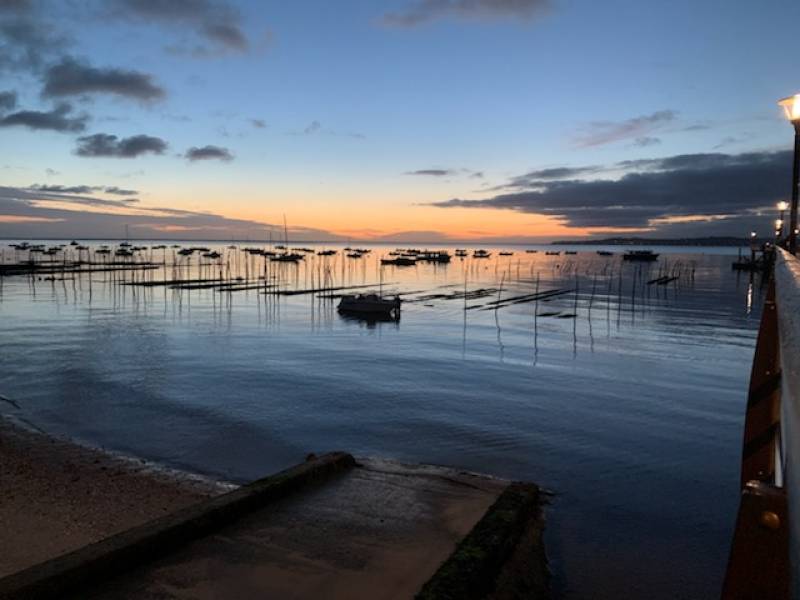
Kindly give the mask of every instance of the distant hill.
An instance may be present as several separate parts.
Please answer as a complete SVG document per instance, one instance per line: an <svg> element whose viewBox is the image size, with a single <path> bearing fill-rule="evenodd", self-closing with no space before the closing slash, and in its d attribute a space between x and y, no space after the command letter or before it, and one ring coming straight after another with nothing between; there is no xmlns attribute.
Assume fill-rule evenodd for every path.
<svg viewBox="0 0 800 600"><path fill-rule="evenodd" d="M600 239L555 241L551 242L554 245L644 245L667 246L746 246L751 242L748 238L728 237L712 237L690 238L665 239L634 237L615 237ZM759 243L763 240L757 240Z"/></svg>

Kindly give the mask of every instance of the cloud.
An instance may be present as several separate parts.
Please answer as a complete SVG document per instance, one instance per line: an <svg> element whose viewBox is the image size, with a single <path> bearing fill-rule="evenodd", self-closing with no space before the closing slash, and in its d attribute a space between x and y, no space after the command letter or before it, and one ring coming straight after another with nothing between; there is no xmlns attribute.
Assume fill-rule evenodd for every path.
<svg viewBox="0 0 800 600"><path fill-rule="evenodd" d="M717 144L712 148L715 150L723 148L728 146L735 145L750 141L755 137L752 133L747 132L737 136L729 136L725 137Z"/></svg>
<svg viewBox="0 0 800 600"><path fill-rule="evenodd" d="M486 20L509 19L529 21L549 10L552 4L551 0L413 0L405 10L384 14L383 21L386 25L405 27L414 27L432 21L448 17L473 20Z"/></svg>
<svg viewBox="0 0 800 600"><path fill-rule="evenodd" d="M84 157L104 157L133 158L148 153L160 155L164 153L168 144L160 138L146 135L138 135L126 138L119 138L114 135L100 133L79 138L75 154Z"/></svg>
<svg viewBox="0 0 800 600"><path fill-rule="evenodd" d="M35 71L64 50L68 43L68 38L54 25L47 20L46 13L40 14L33 2L18 0L0 0L0 71Z"/></svg>
<svg viewBox="0 0 800 600"><path fill-rule="evenodd" d="M44 87L42 93L43 97L58 97L91 94L110 94L145 101L159 100L165 96L165 91L153 82L151 76L137 71L114 68L96 68L70 57L66 57L46 70L44 77Z"/></svg>
<svg viewBox="0 0 800 600"><path fill-rule="evenodd" d="M32 10L33 6L31 0L0 0L0 14L7 13L20 13Z"/></svg>
<svg viewBox="0 0 800 600"><path fill-rule="evenodd" d="M671 110L661 110L648 115L639 116L619 122L603 121L594 122L585 127L574 139L575 144L580 147L592 147L629 139L645 139L646 135L675 120L678 112Z"/></svg>
<svg viewBox="0 0 800 600"><path fill-rule="evenodd" d="M481 171L475 171L471 169L463 168L459 169L445 168L431 168L427 169L419 169L405 172L404 175L413 176L433 177L437 178L449 176L456 176L460 175L467 176L474 179L482 179L485 174Z"/></svg>
<svg viewBox="0 0 800 600"><path fill-rule="evenodd" d="M110 186L104 188L104 192L108 194L123 196L133 196L138 194L139 192L135 190L127 189L123 189L116 186Z"/></svg>
<svg viewBox="0 0 800 600"><path fill-rule="evenodd" d="M241 26L241 15L237 10L224 2L212 0L114 0L109 16L181 28L188 28L211 43L216 50L243 52L249 50L250 44ZM201 56L215 54L206 47L196 46L190 53L196 56ZM172 49L183 51L181 47Z"/></svg>
<svg viewBox="0 0 800 600"><path fill-rule="evenodd" d="M251 124L254 128L261 129L263 129L267 127L267 125L265 121L261 119L256 119L254 118L249 120Z"/></svg>
<svg viewBox="0 0 800 600"><path fill-rule="evenodd" d="M755 218L759 210L771 211L776 202L786 197L791 165L791 153L787 151L737 154L692 154L617 163L616 167L630 170L619 179L600 179L590 180L562 179L532 182L537 187L481 199L452 199L433 204L442 207L494 208L546 215L560 219L568 226L586 228L645 228L654 226L654 221L670 223L676 217L708 217L722 220L736 217Z"/></svg>
<svg viewBox="0 0 800 600"><path fill-rule="evenodd" d="M113 239L120 236L127 224L133 237L148 239L195 239L199 240L268 239L270 230L283 232L280 225L241 219L235 219L204 212L174 209L166 207L145 207L128 200L110 200L88 195L69 195L24 188L0 186L0 237L19 238L100 238ZM294 241L335 240L342 238L328 231L303 226L290 228L290 235Z"/></svg>
<svg viewBox="0 0 800 600"><path fill-rule="evenodd" d="M137 198L113 199L107 199L89 195L97 187L79 185L75 186L43 185L33 185L28 187L12 187L0 186L0 201L4 198L11 198L31 206L46 206L55 202L61 205L76 205L76 207L85 207L130 208L139 202ZM12 212L7 214L30 216L37 216L29 211L24 213Z"/></svg>
<svg viewBox="0 0 800 600"><path fill-rule="evenodd" d="M92 192L99 188L94 186L80 185L71 186L57 185L46 185L34 184L28 189L45 192L49 192L71 194L87 194Z"/></svg>
<svg viewBox="0 0 800 600"><path fill-rule="evenodd" d="M207 145L202 147L192 147L187 150L185 154L185 158L192 162L200 160L213 160L213 159L225 161L227 162L233 160L233 156L229 149L212 145Z"/></svg>
<svg viewBox="0 0 800 600"><path fill-rule="evenodd" d="M347 131L339 131L326 128L317 120L314 120L302 130L295 130L287 131L285 135L298 136L310 136L321 135L335 137L344 137L361 140L366 139L365 135L357 132Z"/></svg>
<svg viewBox="0 0 800 600"><path fill-rule="evenodd" d="M0 112L4 112L8 110L12 110L16 107L17 103L17 96L16 92L12 91L5 91L0 93Z"/></svg>
<svg viewBox="0 0 800 600"><path fill-rule="evenodd" d="M309 135L317 133L321 131L322 127L320 121L314 120L303 130L304 134Z"/></svg>
<svg viewBox="0 0 800 600"><path fill-rule="evenodd" d="M74 185L68 186L57 184L34 184L24 189L39 192L44 192L52 194L66 194L70 195L75 194L85 195L97 192L127 197L121 200L112 201L115 205L121 202L126 204L132 202L138 202L138 199L130 197L138 195L137 190L122 189L116 186L106 186ZM108 202L106 199L102 202Z"/></svg>
<svg viewBox="0 0 800 600"><path fill-rule="evenodd" d="M44 112L40 111L24 110L4 115L0 119L0 127L23 126L35 130L50 130L59 132L74 133L85 131L88 118L87 114L74 117L69 116L72 110L71 106L67 103L61 103L52 110Z"/></svg>
<svg viewBox="0 0 800 600"><path fill-rule="evenodd" d="M661 139L656 137L641 136L635 139L633 145L637 147L648 147L661 144Z"/></svg>
<svg viewBox="0 0 800 600"><path fill-rule="evenodd" d="M556 167L533 170L522 175L513 177L509 182L490 189L494 190L536 187L544 181L563 179L571 179L583 175L598 172L602 167L594 166L583 166L579 167Z"/></svg>
<svg viewBox="0 0 800 600"><path fill-rule="evenodd" d="M457 172L451 169L419 169L421 170L410 171L406 172L405 175L420 176L442 177L454 174Z"/></svg>

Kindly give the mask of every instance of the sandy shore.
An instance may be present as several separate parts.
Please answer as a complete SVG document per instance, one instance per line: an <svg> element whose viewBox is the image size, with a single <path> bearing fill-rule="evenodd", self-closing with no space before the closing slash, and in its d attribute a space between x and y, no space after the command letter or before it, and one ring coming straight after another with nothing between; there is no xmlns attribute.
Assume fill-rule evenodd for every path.
<svg viewBox="0 0 800 600"><path fill-rule="evenodd" d="M0 548L0 577L77 548L230 489L230 487L203 480L160 472L149 463L114 456L23 428L0 417Z"/></svg>

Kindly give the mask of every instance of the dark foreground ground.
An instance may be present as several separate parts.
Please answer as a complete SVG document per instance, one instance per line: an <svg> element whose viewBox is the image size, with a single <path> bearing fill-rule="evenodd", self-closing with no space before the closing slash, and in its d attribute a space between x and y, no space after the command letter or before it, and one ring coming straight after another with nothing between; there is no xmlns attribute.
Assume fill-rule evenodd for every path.
<svg viewBox="0 0 800 600"><path fill-rule="evenodd" d="M22 569L28 582L63 572L66 564L73 573L91 573L78 589L49 597L100 598L287 598L374 599L487 597L501 598L544 597L547 591L547 573L542 541L541 508L535 486L511 487L507 481L437 467L403 465L385 460L360 460L337 474L309 481L284 495L275 495L196 536L161 535L186 515L198 515L197 507L216 505L252 486L224 495L233 488L201 479L161 472L143 463L115 457L3 423L0 430L0 544L4 549L0 561L0 585L0 598L25 596L3 596ZM116 553L130 543L130 531L170 542L169 552L135 552L122 568L100 569L83 568L112 549ZM90 553L84 545L102 540Z"/></svg>

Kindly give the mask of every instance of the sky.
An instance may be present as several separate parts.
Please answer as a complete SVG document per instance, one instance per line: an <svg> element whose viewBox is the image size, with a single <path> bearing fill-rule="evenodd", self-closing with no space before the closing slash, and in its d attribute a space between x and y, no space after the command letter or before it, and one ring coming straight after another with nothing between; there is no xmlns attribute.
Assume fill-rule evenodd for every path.
<svg viewBox="0 0 800 600"><path fill-rule="evenodd" d="M653 237L746 236L752 229L769 236L777 202L790 196L792 132L776 101L800 91L800 64L790 52L800 14L797 0L767 0L763 2L626 0L309 0L294 2L211 0L0 0L0 238L120 238L127 227L131 238L260 239L282 235L285 217L292 240L501 241L529 242L624 235Z"/></svg>

